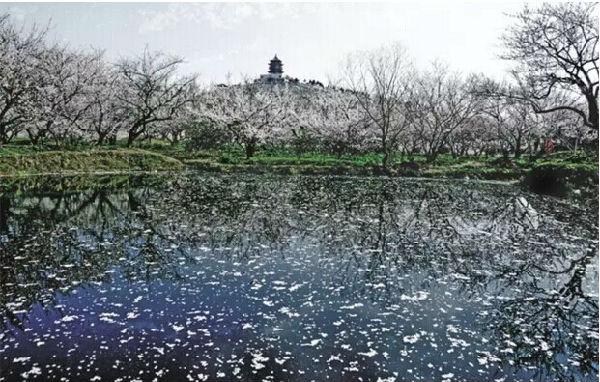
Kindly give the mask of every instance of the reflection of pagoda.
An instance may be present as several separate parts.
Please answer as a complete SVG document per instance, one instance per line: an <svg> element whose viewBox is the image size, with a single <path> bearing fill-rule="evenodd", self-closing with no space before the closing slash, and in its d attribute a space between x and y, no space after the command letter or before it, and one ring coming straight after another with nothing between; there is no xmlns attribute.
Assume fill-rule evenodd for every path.
<svg viewBox="0 0 600 382"><path fill-rule="evenodd" d="M281 60L275 55L273 59L270 61L269 66L268 74L261 75L259 81L265 83L280 83L284 81L282 76L283 74L283 65Z"/></svg>

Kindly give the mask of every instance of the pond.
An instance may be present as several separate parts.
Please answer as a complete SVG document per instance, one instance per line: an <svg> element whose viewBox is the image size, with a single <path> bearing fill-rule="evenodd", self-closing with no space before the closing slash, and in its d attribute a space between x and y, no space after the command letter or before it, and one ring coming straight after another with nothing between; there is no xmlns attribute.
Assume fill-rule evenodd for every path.
<svg viewBox="0 0 600 382"><path fill-rule="evenodd" d="M160 175L79 182L61 177L48 187L33 191L16 187L0 195L0 381L34 380L111 381L229 381L596 381L598 377L598 210L570 205L557 199L526 193L511 185L496 183L377 178L186 174L172 176Z"/></svg>

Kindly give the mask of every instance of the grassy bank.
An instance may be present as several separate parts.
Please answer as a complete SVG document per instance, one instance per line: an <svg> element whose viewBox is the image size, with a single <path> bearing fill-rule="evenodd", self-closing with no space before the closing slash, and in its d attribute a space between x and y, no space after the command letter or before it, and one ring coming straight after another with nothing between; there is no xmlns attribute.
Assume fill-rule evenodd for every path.
<svg viewBox="0 0 600 382"><path fill-rule="evenodd" d="M473 163L454 165L427 165L419 166L409 162L393 165L385 172L378 166L365 165L342 161L330 161L330 163L313 163L309 160L303 160L279 158L275 160L261 160L261 157L238 163L224 163L209 159L199 159L183 160L186 164L192 168L204 171L224 173L271 173L292 175L296 174L311 175L380 175L422 177L433 178L461 178L499 180L518 180L525 170L518 168L487 167L478 163Z"/></svg>
<svg viewBox="0 0 600 382"><path fill-rule="evenodd" d="M595 156L591 156L581 152L564 152L548 155L540 158L526 157L508 159L483 156L453 157L449 155L441 155L434 161L428 162L424 156L395 156L385 174L392 176L404 176L434 178L478 179L487 180L520 181L523 186L535 192L560 196L597 196L598 174L598 162ZM263 152L247 160L241 153L232 151L220 152L195 152L193 156L183 157L182 161L190 167L204 171L227 173L249 172L254 173L296 174L379 175L384 173L380 167L381 157L375 154L336 157L322 154L310 154L296 155L279 152Z"/></svg>
<svg viewBox="0 0 600 382"><path fill-rule="evenodd" d="M523 185L534 192L560 196L572 196L576 198L595 198L597 201L599 176L598 169L598 160L581 153L572 153L566 152L555 154L542 158L535 162L523 178Z"/></svg>
<svg viewBox="0 0 600 382"><path fill-rule="evenodd" d="M183 162L192 167L208 171L221 172L252 172L261 173L268 172L310 174L378 175L384 173L380 166L382 156L375 154L344 156L334 156L315 153L299 155L282 152L263 152L251 158L247 159L240 153L228 151L218 153L212 152L196 153L194 157L182 158ZM392 176L436 177L511 180L519 179L533 165L526 159L521 159L517 161L504 162L492 157L453 157L449 155L440 155L434 162L428 162L424 156L397 156L392 159L386 173Z"/></svg>
<svg viewBox="0 0 600 382"><path fill-rule="evenodd" d="M289 151L262 149L253 158L246 159L240 147L230 147L219 150L204 150L188 151L183 144L171 145L157 141L134 149L118 146L101 148L81 147L62 149L49 146L36 147L24 144L0 147L0 176L55 174L101 173L126 173L144 171L167 171L180 170L185 166L194 170L223 173L267 173L291 175L297 174L310 175L379 175L446 178L522 181L523 185L536 192L560 195L585 193L597 195L598 173L598 162L595 156L570 152L557 153L538 158L523 157L509 160L497 157L479 156L454 157L450 155L441 155L430 163L424 156L394 156L386 172L380 168L381 156L377 154L347 155L337 156L318 153L295 154Z"/></svg>
<svg viewBox="0 0 600 382"><path fill-rule="evenodd" d="M183 164L178 160L158 153L145 150L117 148L111 149L95 149L64 151L45 150L37 148L9 147L0 149L0 176L15 176L55 174L102 173L106 172L115 173L124 173L146 171L177 171L183 169Z"/></svg>

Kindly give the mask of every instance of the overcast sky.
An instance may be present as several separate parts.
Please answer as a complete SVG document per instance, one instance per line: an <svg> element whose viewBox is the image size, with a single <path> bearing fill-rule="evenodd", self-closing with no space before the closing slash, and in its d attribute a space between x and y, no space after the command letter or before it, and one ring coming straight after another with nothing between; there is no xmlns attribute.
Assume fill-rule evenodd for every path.
<svg viewBox="0 0 600 382"><path fill-rule="evenodd" d="M46 24L51 19L51 38L56 41L63 41L74 47L95 47L105 50L109 60L140 53L147 43L152 50L160 50L183 57L186 62L182 69L186 72L198 72L203 82L223 82L228 72L237 77L242 74L256 76L267 71L267 63L276 52L283 62L285 74L302 79L317 79L324 82L335 77L342 59L351 51L369 49L397 41L404 44L420 68L437 58L449 63L452 68L466 72L483 72L496 77L502 76L508 65L497 58L501 51L500 34L511 21L508 15L524 7L522 2L420 2L398 3L288 4L250 3L172 3L84 4L62 3L0 3L0 13L10 12L16 22Z"/></svg>

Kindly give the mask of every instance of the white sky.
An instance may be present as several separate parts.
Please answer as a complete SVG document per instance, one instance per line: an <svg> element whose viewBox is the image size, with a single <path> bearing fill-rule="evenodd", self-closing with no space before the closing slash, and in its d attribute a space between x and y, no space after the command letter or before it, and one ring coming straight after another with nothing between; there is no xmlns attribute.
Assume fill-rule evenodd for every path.
<svg viewBox="0 0 600 382"><path fill-rule="evenodd" d="M94 47L104 49L109 59L141 53L147 43L152 50L160 50L183 57L186 61L182 71L199 73L203 82L222 82L230 72L235 78L243 74L256 76L267 71L267 63L276 52L283 62L285 74L302 79L316 79L324 82L337 76L337 70L344 56L352 51L375 48L396 41L403 42L419 68L436 59L445 60L453 69L465 72L482 72L495 77L502 77L509 64L496 58L502 49L499 38L503 31L511 22L507 14L515 13L523 7L523 2L424 2L395 3L218 3L89 3L0 3L0 13L9 12L16 22L28 25L32 23L45 24L51 19L51 39L63 41L74 47Z"/></svg>

